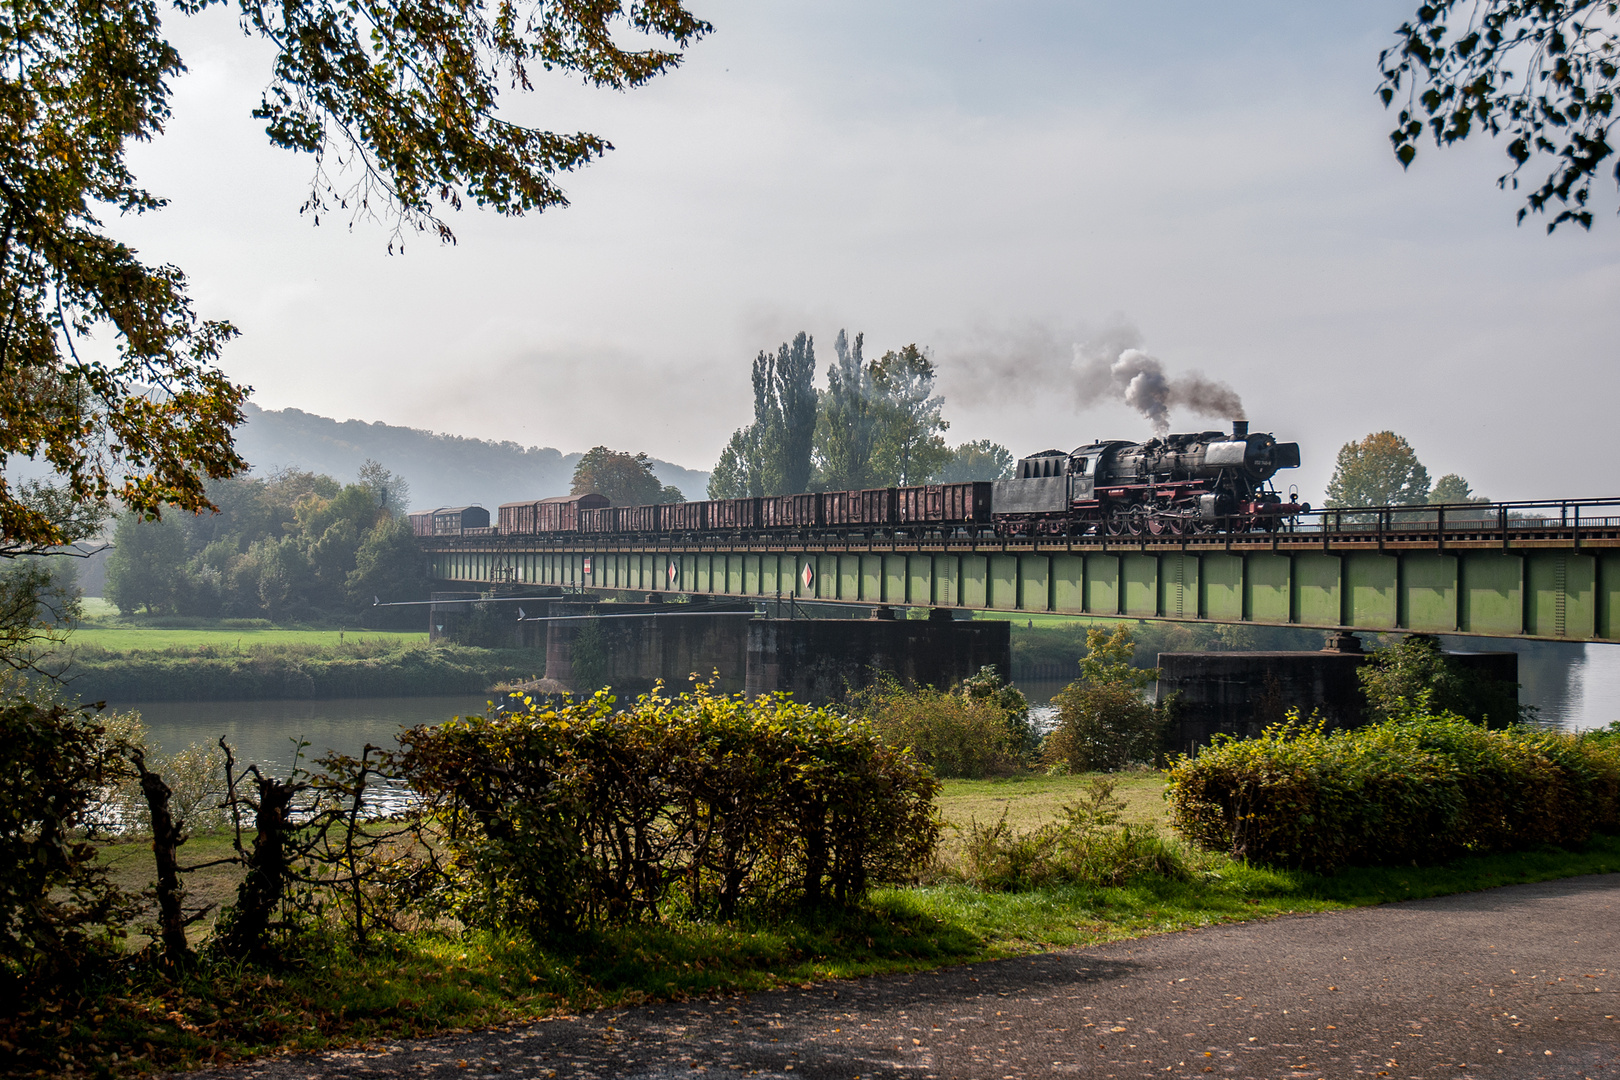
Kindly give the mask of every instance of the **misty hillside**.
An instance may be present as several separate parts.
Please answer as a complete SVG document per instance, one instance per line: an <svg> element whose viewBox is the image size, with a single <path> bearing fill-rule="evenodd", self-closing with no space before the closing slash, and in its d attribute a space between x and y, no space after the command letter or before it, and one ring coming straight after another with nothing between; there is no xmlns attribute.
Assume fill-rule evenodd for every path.
<svg viewBox="0 0 1620 1080"><path fill-rule="evenodd" d="M341 480L352 480L368 457L379 462L409 482L413 509L478 502L491 509L505 502L566 494L581 451L565 454L550 447L524 447L512 442L495 442L359 420L339 421L294 409L264 410L250 403L246 407L247 421L236 430L238 448L258 475L286 467L325 473ZM653 459L654 470L661 482L679 487L689 499L704 499L709 474ZM635 447L614 447L635 453Z"/></svg>

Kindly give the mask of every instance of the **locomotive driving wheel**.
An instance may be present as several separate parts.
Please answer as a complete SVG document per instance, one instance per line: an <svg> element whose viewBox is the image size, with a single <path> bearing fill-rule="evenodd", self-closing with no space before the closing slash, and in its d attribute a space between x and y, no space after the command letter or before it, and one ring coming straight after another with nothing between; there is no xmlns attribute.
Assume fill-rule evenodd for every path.
<svg viewBox="0 0 1620 1080"><path fill-rule="evenodd" d="M1120 506L1114 506L1109 509L1105 525L1107 535L1116 536L1123 535L1128 531L1129 513L1127 508Z"/></svg>
<svg viewBox="0 0 1620 1080"><path fill-rule="evenodd" d="M1147 527L1149 519L1149 512L1145 507L1137 506L1130 511L1126 520L1127 531L1134 536L1141 536Z"/></svg>

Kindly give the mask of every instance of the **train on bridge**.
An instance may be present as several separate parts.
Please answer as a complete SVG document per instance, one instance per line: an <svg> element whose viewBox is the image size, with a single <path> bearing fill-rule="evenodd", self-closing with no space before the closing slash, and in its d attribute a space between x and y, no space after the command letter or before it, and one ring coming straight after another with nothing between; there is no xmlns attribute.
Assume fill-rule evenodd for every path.
<svg viewBox="0 0 1620 1080"><path fill-rule="evenodd" d="M574 538L584 535L678 537L772 535L1014 536L1144 535L1275 532L1286 521L1311 509L1291 492L1285 499L1271 484L1276 472L1301 464L1298 443L1279 443L1271 434L1249 433L1247 421L1236 421L1232 430L1166 435L1140 443L1118 440L1096 442L1068 452L1047 450L1019 459L1013 477L999 481L937 484L615 507L603 495L591 493L502 504L494 523L482 506L445 507L409 515L413 530L419 537L511 536Z"/></svg>

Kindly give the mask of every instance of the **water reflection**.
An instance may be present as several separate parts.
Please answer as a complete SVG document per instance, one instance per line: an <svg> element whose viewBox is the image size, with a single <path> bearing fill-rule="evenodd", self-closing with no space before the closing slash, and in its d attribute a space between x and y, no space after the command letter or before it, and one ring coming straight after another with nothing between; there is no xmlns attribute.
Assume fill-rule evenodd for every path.
<svg viewBox="0 0 1620 1080"><path fill-rule="evenodd" d="M332 751L358 756L367 743L391 748L400 729L445 720L453 716L484 712L487 695L434 697L363 698L285 701L153 702L109 706L139 711L155 745L168 754L196 742L213 743L223 734L238 758L283 772L292 764L296 739L310 742L304 752L306 764Z"/></svg>
<svg viewBox="0 0 1620 1080"><path fill-rule="evenodd" d="M1572 731L1603 727L1620 718L1620 645L1584 644L1463 637L1441 637L1447 651L1509 651L1518 652L1521 702L1539 707L1539 720ZM1044 705L1067 684L1065 680L1020 680L1016 681L1033 704Z"/></svg>
<svg viewBox="0 0 1620 1080"><path fill-rule="evenodd" d="M156 746L169 753L195 742L212 743L224 734L240 758L283 770L292 762L294 739L308 739L307 761L333 750L357 755L365 744L392 745L400 728L484 711L486 695L282 701L193 702L145 702L124 706L140 711ZM1520 653L1521 700L1538 706L1543 720L1571 730L1601 727L1620 717L1620 645L1586 645L1448 637L1445 647L1457 650L1511 650ZM1046 706L1067 680L1019 680L1018 684L1035 706ZM1053 721L1049 707L1036 712L1036 723L1044 727Z"/></svg>

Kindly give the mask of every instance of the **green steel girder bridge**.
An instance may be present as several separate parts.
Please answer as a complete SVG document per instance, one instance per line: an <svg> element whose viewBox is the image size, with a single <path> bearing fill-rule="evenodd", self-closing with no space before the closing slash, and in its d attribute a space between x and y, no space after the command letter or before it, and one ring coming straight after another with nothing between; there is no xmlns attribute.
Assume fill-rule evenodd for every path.
<svg viewBox="0 0 1620 1080"><path fill-rule="evenodd" d="M873 535L566 537L488 534L425 539L434 577L447 586L479 591L527 585L750 598L1295 626L1328 630L1408 631L1585 642L1620 640L1620 498L1457 506L1315 511L1273 533L1005 538Z"/></svg>

